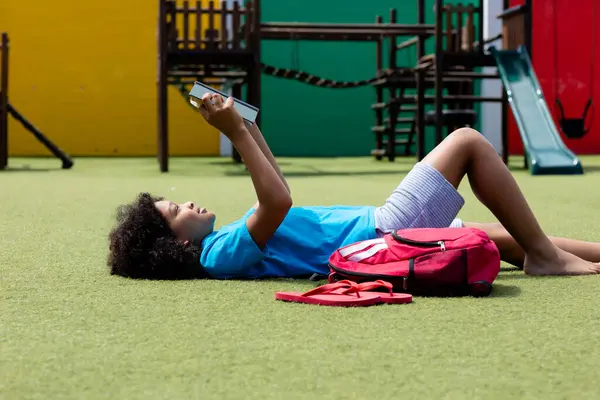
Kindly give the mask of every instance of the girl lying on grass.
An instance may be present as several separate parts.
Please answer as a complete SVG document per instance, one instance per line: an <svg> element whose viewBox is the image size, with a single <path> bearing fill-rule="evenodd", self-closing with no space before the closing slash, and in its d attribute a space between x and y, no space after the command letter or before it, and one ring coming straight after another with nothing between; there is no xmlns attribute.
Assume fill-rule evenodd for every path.
<svg viewBox="0 0 600 400"><path fill-rule="evenodd" d="M227 136L241 155L251 176L258 201L240 220L214 231L215 214L191 202L177 204L142 192L133 203L119 207L116 226L109 235L110 251L108 262L112 274L135 278L160 279L208 278L222 279L235 278L300 277L328 273L328 257L338 248L357 241L375 238L393 230L408 228L463 226L478 228L486 232L499 248L503 260L520 267L529 275L573 275L596 274L600 272L600 244L546 236L540 227L513 177L488 141L475 130L467 128L457 129L415 166L381 206L339 206L293 207L289 188L257 125L248 127L233 106L233 98L224 100L221 96L206 94L203 99L202 115L209 123ZM465 202L457 189L465 174L479 200L498 218L499 224L464 223L456 217Z"/></svg>

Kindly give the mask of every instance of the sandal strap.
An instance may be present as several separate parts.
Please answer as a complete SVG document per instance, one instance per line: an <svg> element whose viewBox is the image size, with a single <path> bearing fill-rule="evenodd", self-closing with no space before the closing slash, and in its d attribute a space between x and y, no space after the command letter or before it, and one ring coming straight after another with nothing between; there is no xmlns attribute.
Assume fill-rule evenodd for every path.
<svg viewBox="0 0 600 400"><path fill-rule="evenodd" d="M384 287L384 288L388 289L389 293L393 295L393 285L389 282L382 280L376 280L378 281L370 282L365 282L358 284L358 290L361 291L367 291L375 289Z"/></svg>
<svg viewBox="0 0 600 400"><path fill-rule="evenodd" d="M318 294L324 294L331 293L337 290L342 288L347 289L336 294L343 294L356 293L358 298L359 297L358 293L358 284L354 282L346 280L341 281L327 284L319 286L302 294L305 297Z"/></svg>

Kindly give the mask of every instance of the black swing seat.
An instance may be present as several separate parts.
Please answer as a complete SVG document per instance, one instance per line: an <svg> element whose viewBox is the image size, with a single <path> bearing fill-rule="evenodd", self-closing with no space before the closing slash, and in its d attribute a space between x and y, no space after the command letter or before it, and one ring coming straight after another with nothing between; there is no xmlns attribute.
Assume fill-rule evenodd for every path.
<svg viewBox="0 0 600 400"><path fill-rule="evenodd" d="M561 129L566 137L570 138L577 139L584 137L588 132L584 125L585 121L583 118L561 118L559 121Z"/></svg>
<svg viewBox="0 0 600 400"><path fill-rule="evenodd" d="M559 119L559 123L562 131L568 138L579 139L585 136L589 132L589 128L585 128L585 123L588 111L592 106L593 101L591 97L586 104L581 118L566 118L565 116L564 109L561 102L557 97L556 102L559 109L560 114Z"/></svg>
<svg viewBox="0 0 600 400"><path fill-rule="evenodd" d="M444 126L474 126L476 122L477 118L477 112L471 109L442 109L442 121L439 121L440 124ZM436 115L435 110L431 110L433 111L428 111L425 115L425 123L428 125L435 125L439 122L436 119Z"/></svg>

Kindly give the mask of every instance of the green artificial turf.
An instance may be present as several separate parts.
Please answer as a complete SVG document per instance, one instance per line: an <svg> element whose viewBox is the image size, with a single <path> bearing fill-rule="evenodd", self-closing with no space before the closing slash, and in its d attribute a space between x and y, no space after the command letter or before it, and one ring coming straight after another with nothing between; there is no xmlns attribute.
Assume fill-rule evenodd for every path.
<svg viewBox="0 0 600 400"><path fill-rule="evenodd" d="M529 278L505 265L490 298L415 298L414 304L348 309L275 302L276 290L304 291L315 283L294 280L153 282L129 280L108 275L106 264L107 238L117 204L132 200L138 191L148 191L180 201L193 200L217 213L217 227L241 216L256 201L250 180L241 166L233 165L228 158L172 159L169 174L160 174L155 159L77 159L74 169L63 171L54 159L10 159L11 170L0 173L0 399L188 399L418 399L599 398L600 390L596 382L600 364L600 277ZM410 168L414 159L377 162L369 158L345 159L280 159L292 189L295 205L381 204ZM520 168L521 160L513 160L512 170L547 233L599 241L598 212L600 157L581 157L587 175L533 177ZM493 221L492 215L474 199L466 180L460 188L468 203L461 215L465 220Z"/></svg>

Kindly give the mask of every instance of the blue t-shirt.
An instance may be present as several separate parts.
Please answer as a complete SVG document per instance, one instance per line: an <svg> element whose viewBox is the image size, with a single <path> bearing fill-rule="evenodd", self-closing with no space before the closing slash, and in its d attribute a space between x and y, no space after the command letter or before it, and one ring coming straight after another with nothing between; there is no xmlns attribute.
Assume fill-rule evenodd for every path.
<svg viewBox="0 0 600 400"><path fill-rule="evenodd" d="M212 233L203 240L200 262L209 276L216 279L241 278L298 277L309 276L314 273L325 274L329 272L328 261L331 254L340 247L363 240L376 238L373 206L341 206L319 207L292 207L283 222L261 251L250 235L246 226L246 219L256 210L250 209L243 218Z"/></svg>

